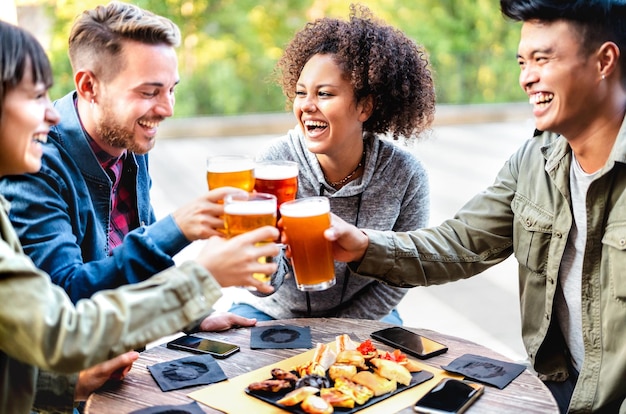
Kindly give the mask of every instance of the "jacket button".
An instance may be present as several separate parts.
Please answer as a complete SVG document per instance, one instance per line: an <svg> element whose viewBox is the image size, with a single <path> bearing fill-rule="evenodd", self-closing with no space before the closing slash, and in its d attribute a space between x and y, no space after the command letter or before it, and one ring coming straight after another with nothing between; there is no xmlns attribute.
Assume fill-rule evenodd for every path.
<svg viewBox="0 0 626 414"><path fill-rule="evenodd" d="M626 239L620 239L619 242L620 245L622 246L626 245Z"/></svg>
<svg viewBox="0 0 626 414"><path fill-rule="evenodd" d="M530 219L526 219L526 225L530 227L532 223L531 223Z"/></svg>
<svg viewBox="0 0 626 414"><path fill-rule="evenodd" d="M562 233L557 231L555 234L556 237L558 238L562 238Z"/></svg>

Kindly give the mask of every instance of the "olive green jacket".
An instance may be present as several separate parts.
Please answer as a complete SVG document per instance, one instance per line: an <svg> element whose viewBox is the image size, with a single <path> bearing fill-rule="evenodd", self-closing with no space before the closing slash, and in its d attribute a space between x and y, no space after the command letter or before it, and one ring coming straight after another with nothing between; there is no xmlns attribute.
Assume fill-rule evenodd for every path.
<svg viewBox="0 0 626 414"><path fill-rule="evenodd" d="M205 316L221 294L221 287L208 272L194 262L188 262L177 268L170 268L144 282L98 293L88 300L81 300L74 306L63 289L53 284L45 273L38 271L23 251L7 215L8 202L0 195L0 413L29 413L34 400L38 368L65 373L72 373L104 361L129 350L138 348L165 335L173 333ZM65 384L70 387L76 383L71 379Z"/></svg>
<svg viewBox="0 0 626 414"><path fill-rule="evenodd" d="M543 380L564 380L567 376L567 349L553 310L559 267L573 221L570 202L569 171L572 158L570 147L565 139L554 134L537 132L535 137L527 142L505 163L492 186L477 195L461 208L454 218L437 227L404 233L396 233L365 230L371 240L365 257L355 270L360 274L374 277L392 285L405 287L441 284L475 275L514 254L519 264L519 282L523 340L533 366ZM582 292L583 331L585 359L570 405L570 412L599 411L611 404L613 412L626 412L626 301L626 128L623 123L609 159L589 188L587 197L588 231L583 269Z"/></svg>

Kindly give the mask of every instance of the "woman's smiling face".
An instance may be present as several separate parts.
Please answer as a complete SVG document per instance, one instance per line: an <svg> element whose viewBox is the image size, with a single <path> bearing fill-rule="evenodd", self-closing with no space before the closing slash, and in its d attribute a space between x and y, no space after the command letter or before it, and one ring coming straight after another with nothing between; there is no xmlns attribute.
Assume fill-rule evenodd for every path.
<svg viewBox="0 0 626 414"><path fill-rule="evenodd" d="M305 135L308 149L313 153L331 155L337 152L350 151L362 137L362 125L370 117L369 106L355 101L354 89L349 80L334 60L332 55L324 54L318 54L311 57L302 70L296 86L296 93L293 105L293 111Z"/></svg>
<svg viewBox="0 0 626 414"><path fill-rule="evenodd" d="M0 176L37 172L40 168L42 152L41 143L46 141L49 128L59 122L59 115L50 102L46 85L40 82L34 84L30 63L25 68L24 75L20 83L6 93L2 109L0 121Z"/></svg>

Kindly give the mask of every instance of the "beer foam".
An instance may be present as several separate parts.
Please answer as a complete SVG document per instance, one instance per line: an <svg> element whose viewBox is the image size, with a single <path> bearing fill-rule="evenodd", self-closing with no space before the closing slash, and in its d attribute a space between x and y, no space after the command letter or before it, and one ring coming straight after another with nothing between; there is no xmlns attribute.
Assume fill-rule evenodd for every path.
<svg viewBox="0 0 626 414"><path fill-rule="evenodd" d="M255 166L253 159L244 157L232 156L215 156L217 157L210 158L207 167L207 172L218 173L226 173L253 170Z"/></svg>
<svg viewBox="0 0 626 414"><path fill-rule="evenodd" d="M271 202L263 201L247 201L245 202L237 202L226 204L224 207L224 213L232 215L257 215L276 214L276 204Z"/></svg>
<svg viewBox="0 0 626 414"><path fill-rule="evenodd" d="M243 171L254 170L254 164L250 161L244 161L240 162L234 161L230 163L224 163L214 164L207 168L207 171L213 173L229 173Z"/></svg>
<svg viewBox="0 0 626 414"><path fill-rule="evenodd" d="M260 165L256 166L255 171L255 177L260 179L271 180L278 180L290 178L297 177L298 173L298 168L297 164L291 165L271 164L273 165Z"/></svg>
<svg viewBox="0 0 626 414"><path fill-rule="evenodd" d="M314 198L312 199L300 199L295 202L291 202L283 203L280 208L281 215L291 217L304 217L315 216L329 213L330 209L329 203L327 199L322 199Z"/></svg>

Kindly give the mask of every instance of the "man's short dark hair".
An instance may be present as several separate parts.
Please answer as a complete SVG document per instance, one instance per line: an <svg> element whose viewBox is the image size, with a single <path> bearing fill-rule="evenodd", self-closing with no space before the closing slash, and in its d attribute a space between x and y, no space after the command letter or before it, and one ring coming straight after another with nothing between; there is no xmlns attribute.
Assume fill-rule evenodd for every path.
<svg viewBox="0 0 626 414"><path fill-rule="evenodd" d="M551 22L560 20L571 22L577 30L581 43L581 51L588 54L592 53L602 44L608 41L615 43L621 51L620 62L623 83L626 84L626 23L626 0L579 0L573 1L551 0L500 0L502 14L515 21L526 21L535 20Z"/></svg>

